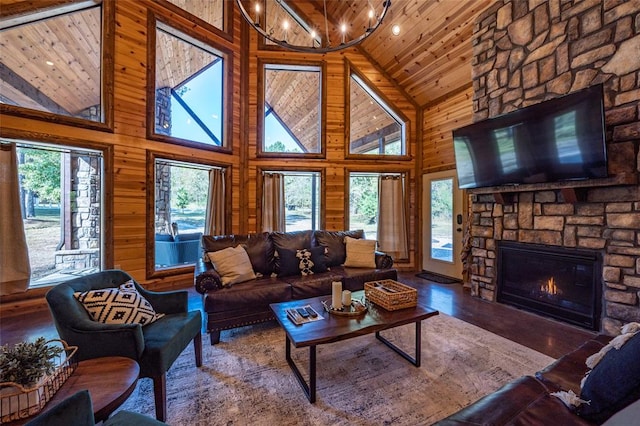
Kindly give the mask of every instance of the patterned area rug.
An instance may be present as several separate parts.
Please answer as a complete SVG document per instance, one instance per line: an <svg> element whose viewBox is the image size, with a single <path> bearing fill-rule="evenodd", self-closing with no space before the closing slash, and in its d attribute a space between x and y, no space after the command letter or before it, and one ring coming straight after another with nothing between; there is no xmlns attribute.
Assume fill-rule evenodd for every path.
<svg viewBox="0 0 640 426"><path fill-rule="evenodd" d="M222 332L222 342L211 347L203 335L203 368L195 368L192 344L178 359L167 375L168 424L174 425L427 425L445 417L521 375L531 374L552 362L552 358L450 316L441 314L423 321L422 367L416 368L370 335L317 347L317 403L309 403L284 358L284 331L274 322ZM135 391L121 408L154 416L152 380L141 378ZM413 354L415 326L407 325L383 332L385 337ZM308 349L292 349L292 353L304 375L308 370Z"/></svg>

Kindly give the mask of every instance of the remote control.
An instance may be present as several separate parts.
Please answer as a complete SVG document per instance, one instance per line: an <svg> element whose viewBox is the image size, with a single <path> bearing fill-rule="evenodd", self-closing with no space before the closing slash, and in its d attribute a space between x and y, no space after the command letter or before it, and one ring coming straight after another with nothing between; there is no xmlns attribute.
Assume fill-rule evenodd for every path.
<svg viewBox="0 0 640 426"><path fill-rule="evenodd" d="M309 313L303 308L297 308L296 311L298 314L304 318L308 318L309 317Z"/></svg>
<svg viewBox="0 0 640 426"><path fill-rule="evenodd" d="M305 308L307 313L313 318L317 317L318 315L316 311L312 308L310 306Z"/></svg>

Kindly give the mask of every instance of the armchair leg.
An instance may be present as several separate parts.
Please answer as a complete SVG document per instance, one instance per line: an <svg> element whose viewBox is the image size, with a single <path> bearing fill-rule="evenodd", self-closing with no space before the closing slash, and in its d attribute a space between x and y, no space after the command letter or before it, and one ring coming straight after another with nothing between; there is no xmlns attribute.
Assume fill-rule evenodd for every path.
<svg viewBox="0 0 640 426"><path fill-rule="evenodd" d="M154 390L154 394L156 413L156 419L163 422L166 422L167 413L166 406L166 372L158 376L153 377Z"/></svg>
<svg viewBox="0 0 640 426"><path fill-rule="evenodd" d="M210 331L210 335L211 345L214 345L220 342L220 330L215 330L217 331Z"/></svg>
<svg viewBox="0 0 640 426"><path fill-rule="evenodd" d="M197 367L201 367L202 365L202 334L198 333L193 340L194 346L195 358L195 362Z"/></svg>

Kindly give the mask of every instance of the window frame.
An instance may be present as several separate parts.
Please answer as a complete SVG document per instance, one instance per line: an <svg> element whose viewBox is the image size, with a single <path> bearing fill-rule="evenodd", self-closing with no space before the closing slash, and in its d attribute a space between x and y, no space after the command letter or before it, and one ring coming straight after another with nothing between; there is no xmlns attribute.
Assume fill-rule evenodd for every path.
<svg viewBox="0 0 640 426"><path fill-rule="evenodd" d="M410 161L411 157L409 140L410 134L410 121L405 114L400 111L394 106L393 102L377 89L376 85L371 81L348 60L345 60L345 116L344 139L345 159L356 160L369 160ZM364 90L377 101L376 97L385 104L386 107L379 105L389 114L401 124L401 132L404 145L405 154L399 155L373 154L359 154L351 153L351 137L350 133L351 127L351 93L352 75L354 75L365 84Z"/></svg>
<svg viewBox="0 0 640 426"><path fill-rule="evenodd" d="M231 201L232 191L232 164L223 162L215 162L200 158L196 156L190 156L152 150L147 150L146 155L146 248L145 252L146 266L146 278L149 279L169 277L194 272L195 264L170 266L160 269L155 269L155 214L156 210L155 193L156 178L155 169L156 160L164 160L189 164L193 164L216 168L221 168L225 169L225 198ZM226 233L230 229L232 229L232 210L227 208L225 220Z"/></svg>
<svg viewBox="0 0 640 426"><path fill-rule="evenodd" d="M149 10L148 15L147 59L148 63L147 70L147 79L146 126L147 139L183 146L225 153L232 153L232 147L231 138L233 126L232 98L233 90L233 52L228 48L218 43L204 37L187 26L175 21L170 22ZM222 80L222 145L218 146L161 134L155 132L156 80L156 49L157 31L160 26L175 30L182 35L176 35L167 30L171 35L191 44L189 38L196 42L196 46L221 57L223 61ZM186 36L186 40L180 36Z"/></svg>
<svg viewBox="0 0 640 426"><path fill-rule="evenodd" d="M159 5L167 9L172 13L179 15L188 20L196 24L197 27L204 28L209 31L214 33L218 36L223 38L230 42L234 42L234 21L233 17L234 9L232 1L223 1L223 28L221 29L216 27L207 21L206 21L173 3L168 0L155 0Z"/></svg>
<svg viewBox="0 0 640 426"><path fill-rule="evenodd" d="M63 15L97 7L101 9L102 36L101 45L101 70L100 82L102 122L99 122L42 111L32 109L24 107L0 103L0 114L4 114L44 121L52 123L63 124L81 128L112 132L114 131L114 64L115 42L115 2L110 1L87 0L74 3L57 4L45 6L34 10L31 2L22 2L12 6L1 7L0 19L0 29L7 29L12 27L36 22Z"/></svg>
<svg viewBox="0 0 640 426"><path fill-rule="evenodd" d="M26 135L23 131L11 129L2 129L0 138L10 143L58 146L62 149L67 148L100 151L102 155L102 165L103 173L102 178L101 223L102 233L100 237L101 243L101 270L114 268L114 244L113 231L114 227L113 220L109 220L113 215L114 178L113 174L114 154L114 147L111 145L88 141L68 136L62 137L36 132ZM28 292L51 288L54 284L27 288Z"/></svg>
<svg viewBox="0 0 640 426"><path fill-rule="evenodd" d="M264 190L264 183L262 177L264 173L275 173L282 172L285 176L287 172L304 173L319 173L320 181L319 193L320 197L320 204L318 222L318 229L320 230L325 228L326 196L326 169L322 168L306 167L284 167L271 166L267 167L257 167L257 177L256 204L258 213L257 216L257 225L259 230L263 230L262 217L262 202Z"/></svg>
<svg viewBox="0 0 640 426"><path fill-rule="evenodd" d="M258 75L257 90L258 100L257 104L256 149L258 158L301 158L326 159L326 63L322 61L292 60L269 60L258 58ZM293 67L297 66L304 67L315 67L319 68L320 74L320 97L319 102L320 124L320 152L310 153L268 152L264 150L265 126L265 100L266 72L268 67L273 65L276 66Z"/></svg>

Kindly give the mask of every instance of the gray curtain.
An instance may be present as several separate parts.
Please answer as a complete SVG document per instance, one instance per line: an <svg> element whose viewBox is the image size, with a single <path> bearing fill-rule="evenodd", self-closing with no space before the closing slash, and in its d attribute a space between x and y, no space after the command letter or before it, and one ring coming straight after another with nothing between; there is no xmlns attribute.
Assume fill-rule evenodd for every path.
<svg viewBox="0 0 640 426"><path fill-rule="evenodd" d="M207 235L223 235L226 233L225 224L226 209L225 198L225 181L224 170L220 169L211 169L209 172L209 189L208 194L204 233Z"/></svg>
<svg viewBox="0 0 640 426"><path fill-rule="evenodd" d="M263 190L262 213L262 227L264 232L285 232L285 211L284 188L284 175L280 173L265 173L263 176Z"/></svg>
<svg viewBox="0 0 640 426"><path fill-rule="evenodd" d="M0 215L1 219L0 224L0 295L4 295L27 291L31 274L28 250L22 217L19 194L19 183L16 144L0 144L0 201Z"/></svg>
<svg viewBox="0 0 640 426"><path fill-rule="evenodd" d="M382 175L379 179L379 199L377 236L379 249L397 259L408 259L408 254L407 232L404 193L404 180L402 176L394 175Z"/></svg>

